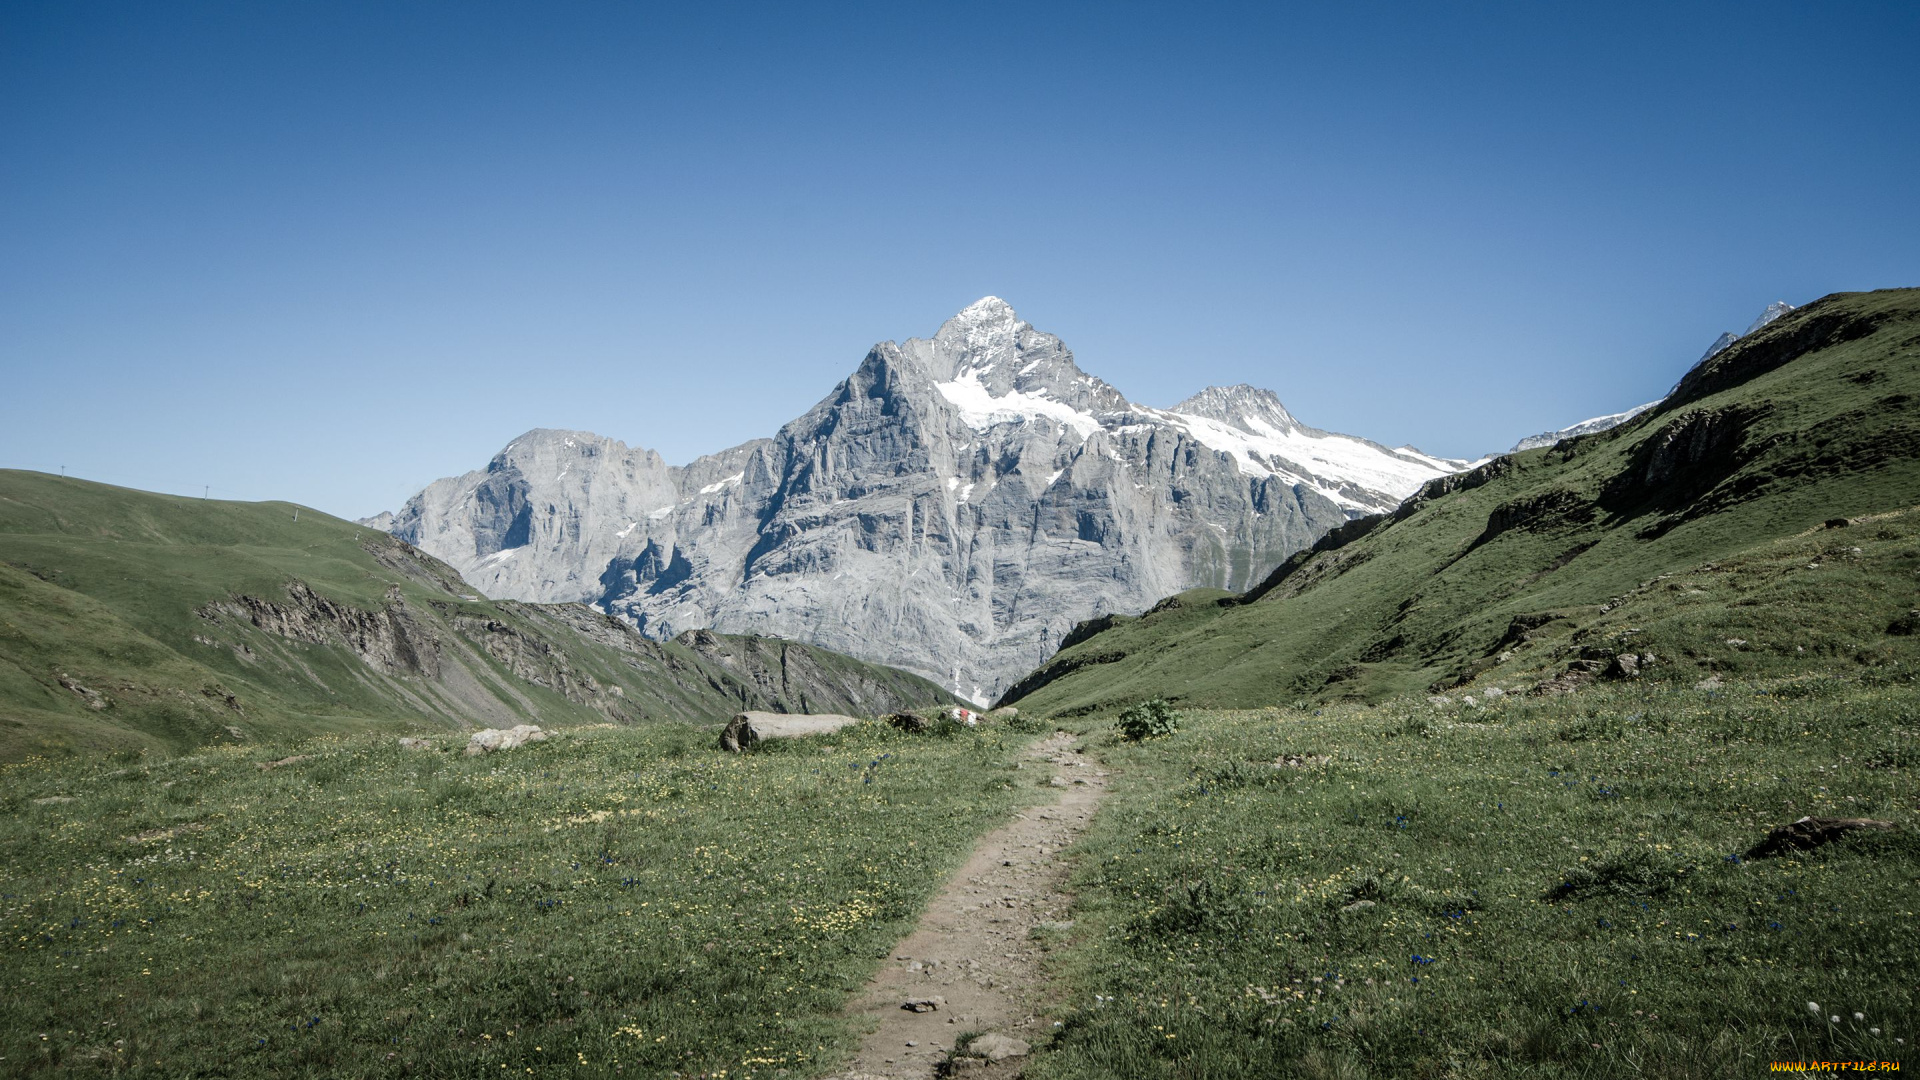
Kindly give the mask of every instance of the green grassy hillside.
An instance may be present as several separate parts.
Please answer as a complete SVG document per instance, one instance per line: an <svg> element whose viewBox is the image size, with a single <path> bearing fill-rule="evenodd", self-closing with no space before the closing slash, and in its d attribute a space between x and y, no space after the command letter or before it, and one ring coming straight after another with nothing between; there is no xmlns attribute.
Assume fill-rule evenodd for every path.
<svg viewBox="0 0 1920 1080"><path fill-rule="evenodd" d="M1121 780L1076 855L1074 925L1053 953L1064 1027L1026 1070L1029 1080L1172 1080L1191 1077L1419 1078L1758 1077L1775 1061L1913 1062L1919 946L1912 902L1920 858L1914 821L1920 686L1879 669L1791 679L1725 679L1711 691L1644 681L1600 684L1571 694L1431 704L1424 699L1226 712L1187 709L1174 736L1127 744L1093 719L1078 722ZM1825 847L1764 857L1753 852L1771 829L1805 815L1892 820L1901 828L1859 831Z"/></svg>
<svg viewBox="0 0 1920 1080"><path fill-rule="evenodd" d="M1907 511L1920 503L1920 289L1829 295L1747 337L1689 373L1664 405L1619 428L1494 461L1470 473L1434 482L1393 515L1353 523L1289 562L1246 597L1167 604L1144 616L1083 628L1057 656L1006 695L1026 712L1062 715L1096 714L1148 696L1212 708L1442 693L1469 684L1515 689L1629 675L1684 685L1718 674L1779 674L1817 664L1912 665L1920 656L1910 611L1920 607L1920 521Z"/></svg>
<svg viewBox="0 0 1920 1080"><path fill-rule="evenodd" d="M418 752L371 734L206 748L193 754L124 764L73 757L0 766L0 1076L261 1078L554 1076L626 1078L818 1076L858 1045L859 1033L840 1010L980 834L1046 790L1012 760L1025 738L1000 725L916 737L868 720L836 733L729 755L708 734L678 723L566 729L544 743L470 759L449 736ZM296 750L299 759L268 770L257 767Z"/></svg>
<svg viewBox="0 0 1920 1080"><path fill-rule="evenodd" d="M706 646L646 640L615 620L576 606L493 602L478 597L448 566L382 533L289 504L209 501L159 495L29 472L0 471L0 759L82 750L178 752L206 744L352 731L370 725L409 730L525 723L635 722L660 718L712 723L743 707L864 713L953 700L939 687L916 676L800 645L714 636Z"/></svg>

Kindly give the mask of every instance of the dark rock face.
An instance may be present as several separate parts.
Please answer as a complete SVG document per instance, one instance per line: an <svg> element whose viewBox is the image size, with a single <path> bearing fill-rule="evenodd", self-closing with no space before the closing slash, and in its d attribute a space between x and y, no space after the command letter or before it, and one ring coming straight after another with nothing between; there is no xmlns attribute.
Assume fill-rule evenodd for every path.
<svg viewBox="0 0 1920 1080"><path fill-rule="evenodd" d="M1587 500L1570 491L1551 491L1514 500L1496 507L1490 514L1486 528L1470 545L1469 550L1477 548L1504 533L1517 530L1528 532L1543 533L1587 523L1595 518L1595 508Z"/></svg>
<svg viewBox="0 0 1920 1080"><path fill-rule="evenodd" d="M306 583L294 578L287 583L285 603L241 594L199 610L202 617L216 621L224 617L243 619L254 627L280 637L311 644L344 643L367 665L387 675L418 675L436 679L440 673L440 643L437 637L410 614L398 588L389 588L386 605L380 611L367 611L334 602L314 592Z"/></svg>
<svg viewBox="0 0 1920 1080"><path fill-rule="evenodd" d="M1162 597L1196 586L1247 589L1288 556L1353 518L1389 511L1411 492L1465 464L1302 426L1271 393L1247 386L1211 388L1168 411L1141 407L1078 367L1064 343L1020 320L1004 302L988 297L948 321L932 339L879 343L830 395L775 435L673 468L653 453L590 434L536 430L514 441L485 470L432 484L394 517L392 533L447 561L489 596L590 603L662 641L701 628L796 639L923 674L974 700L986 701L1051 654L1076 623L1111 612L1138 613Z"/></svg>

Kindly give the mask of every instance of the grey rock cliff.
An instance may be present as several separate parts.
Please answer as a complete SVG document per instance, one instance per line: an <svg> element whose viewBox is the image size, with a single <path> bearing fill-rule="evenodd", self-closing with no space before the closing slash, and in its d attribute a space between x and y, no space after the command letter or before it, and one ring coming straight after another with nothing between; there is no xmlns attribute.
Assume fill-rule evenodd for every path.
<svg viewBox="0 0 1920 1080"><path fill-rule="evenodd" d="M1302 426L1272 393L1245 386L1210 388L1167 411L1140 406L1078 367L1064 343L1020 320L1006 303L990 296L956 314L932 339L879 343L829 396L774 435L675 468L652 452L592 434L537 429L512 442L483 470L433 483L396 514L390 531L447 561L489 596L590 603L663 640L700 628L792 638L921 673L974 700L989 700L1051 653L1076 622L1108 612L1140 612L1164 596L1198 585L1245 589L1285 558L1351 518L1390 509L1428 480L1465 464Z"/></svg>

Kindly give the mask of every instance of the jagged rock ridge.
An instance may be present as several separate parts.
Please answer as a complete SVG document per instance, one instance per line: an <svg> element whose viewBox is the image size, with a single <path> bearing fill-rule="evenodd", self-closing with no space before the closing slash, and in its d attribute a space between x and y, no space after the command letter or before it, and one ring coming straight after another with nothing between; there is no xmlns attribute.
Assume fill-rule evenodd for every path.
<svg viewBox="0 0 1920 1080"><path fill-rule="evenodd" d="M1272 393L1247 386L1211 387L1166 411L1138 405L1079 366L1061 340L1026 324L1003 300L987 296L948 320L933 338L879 343L829 396L775 434L675 468L652 452L589 433L535 430L513 441L483 470L430 484L393 518L390 531L448 561L489 596L590 603L663 640L699 628L790 637L926 674L973 700L988 700L1050 653L1073 624L1104 613L1142 611L1162 597L1198 585L1245 589L1289 555L1351 518L1390 509L1425 482L1466 464L1301 425Z"/></svg>

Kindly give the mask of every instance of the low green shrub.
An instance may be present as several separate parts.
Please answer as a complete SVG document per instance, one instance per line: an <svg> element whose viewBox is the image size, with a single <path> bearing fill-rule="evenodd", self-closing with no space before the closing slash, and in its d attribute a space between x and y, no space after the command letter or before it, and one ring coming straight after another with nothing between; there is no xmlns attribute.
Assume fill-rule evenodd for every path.
<svg viewBox="0 0 1920 1080"><path fill-rule="evenodd" d="M1133 742L1154 738L1170 736L1178 730L1178 713L1164 699L1152 699L1135 705L1122 712L1116 724L1116 729L1123 739Z"/></svg>

